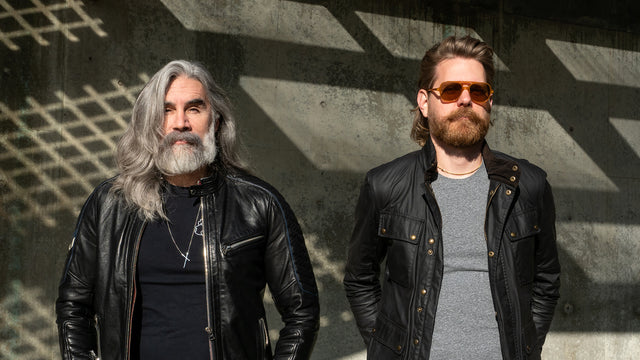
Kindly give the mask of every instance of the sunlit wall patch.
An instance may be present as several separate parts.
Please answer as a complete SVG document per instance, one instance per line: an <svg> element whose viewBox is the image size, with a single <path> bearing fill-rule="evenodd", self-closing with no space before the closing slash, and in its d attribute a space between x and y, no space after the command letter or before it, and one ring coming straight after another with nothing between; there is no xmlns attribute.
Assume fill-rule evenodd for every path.
<svg viewBox="0 0 640 360"><path fill-rule="evenodd" d="M213 6L202 6L202 1L192 0L160 0L183 25L187 29L191 30L245 36L282 42L345 50L357 52L365 52L360 46L333 15L324 6L287 1L275 0L247 1L232 1L218 2Z"/></svg>
<svg viewBox="0 0 640 360"><path fill-rule="evenodd" d="M308 83L241 76L239 83L243 90L254 100L277 127L316 168L324 170L354 171L363 172L385 160L389 160L417 149L417 145L409 140L412 117L410 110L412 106L403 94ZM364 121L357 121L344 115L355 113ZM408 141L398 142L398 137L405 137Z"/></svg>
<svg viewBox="0 0 640 360"><path fill-rule="evenodd" d="M467 35L483 40L481 36L472 28L399 17L356 11L355 13L393 57L406 58L416 60L421 60L427 49L439 42L445 37L451 35L462 36ZM508 72L508 68L498 56L494 54L494 59L496 70Z"/></svg>
<svg viewBox="0 0 640 360"><path fill-rule="evenodd" d="M490 130L487 139L493 149L506 152L514 156L524 158L541 167L548 173L549 180L554 188L560 188L590 190L596 190L608 192L616 192L620 190L609 176L558 122L549 111L511 106L494 105L493 109L494 125ZM535 134L535 136L521 136L521 134Z"/></svg>
<svg viewBox="0 0 640 360"><path fill-rule="evenodd" d="M640 52L563 41L547 39L545 41L547 45L576 80L620 86L640 87Z"/></svg>
<svg viewBox="0 0 640 360"><path fill-rule="evenodd" d="M610 118L609 120L613 126L617 131L621 137L625 139L628 144L634 151L637 156L640 157L640 119L634 120L630 119Z"/></svg>

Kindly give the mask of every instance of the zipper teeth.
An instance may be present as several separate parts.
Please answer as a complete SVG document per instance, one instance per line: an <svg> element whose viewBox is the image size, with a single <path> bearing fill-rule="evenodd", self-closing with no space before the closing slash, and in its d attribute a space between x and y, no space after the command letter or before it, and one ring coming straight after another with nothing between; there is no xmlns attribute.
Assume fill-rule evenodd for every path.
<svg viewBox="0 0 640 360"><path fill-rule="evenodd" d="M229 245L225 245L222 249L223 254L227 256L228 252L234 249L241 247L246 244L256 240L264 237L264 235L260 235L254 237L243 240Z"/></svg>
<svg viewBox="0 0 640 360"><path fill-rule="evenodd" d="M132 267L130 283L133 284L132 288L129 294L131 301L129 309L130 311L128 328L127 335L128 338L127 343L127 350L126 359L130 358L132 325L133 321L135 301L136 293L137 293L136 288L135 280L136 268L137 259L142 236L146 225L146 220L142 225L137 239L136 244L134 251L133 263Z"/></svg>
<svg viewBox="0 0 640 360"><path fill-rule="evenodd" d="M100 324L97 312L95 315L94 313L94 317L96 332L96 337L97 353L97 357L98 359L101 358L101 350L100 335L101 331L100 328Z"/></svg>
<svg viewBox="0 0 640 360"><path fill-rule="evenodd" d="M203 204L204 200L201 196L200 200L201 214L203 226L202 239L205 270L205 294L206 298L207 320L207 328L204 330L208 333L209 339L209 347L210 359L213 360L214 359L213 350L213 346L212 341L215 340L214 334L212 326L211 317L212 309L211 311L210 292L209 267L209 254L207 250L207 238L206 236L207 232L205 228L204 213Z"/></svg>
<svg viewBox="0 0 640 360"><path fill-rule="evenodd" d="M265 318L260 318L259 321L262 328L264 339L264 346L265 350L266 348L269 344L269 340L268 333L265 320L263 319Z"/></svg>

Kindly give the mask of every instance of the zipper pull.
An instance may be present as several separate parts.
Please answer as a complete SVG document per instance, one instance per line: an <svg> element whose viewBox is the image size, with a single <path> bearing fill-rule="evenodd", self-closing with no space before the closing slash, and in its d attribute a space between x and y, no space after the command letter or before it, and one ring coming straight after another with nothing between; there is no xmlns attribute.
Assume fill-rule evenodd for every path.
<svg viewBox="0 0 640 360"><path fill-rule="evenodd" d="M207 332L209 340L212 341L216 340L215 339L215 336L211 327L206 326L208 327L205 327L205 331Z"/></svg>

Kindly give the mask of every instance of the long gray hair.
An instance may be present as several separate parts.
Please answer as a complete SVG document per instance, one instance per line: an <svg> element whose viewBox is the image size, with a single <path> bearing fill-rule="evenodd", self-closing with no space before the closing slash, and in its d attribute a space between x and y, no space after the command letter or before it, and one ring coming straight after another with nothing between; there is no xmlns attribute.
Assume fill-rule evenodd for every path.
<svg viewBox="0 0 640 360"><path fill-rule="evenodd" d="M115 179L112 190L123 195L126 202L141 218L151 221L166 217L163 206L161 190L162 184L161 174L155 166L153 161L163 137L164 111L165 96L173 80L178 77L183 76L197 80L206 88L209 103L212 109L212 118L209 126L214 126L217 120L216 143L218 155L210 166L217 172L236 173L246 172L247 168L237 151L236 124L232 114L230 102L222 89L216 84L211 75L201 64L177 59L167 64L152 77L139 94L133 108L131 122L117 145L116 160L120 175Z"/></svg>

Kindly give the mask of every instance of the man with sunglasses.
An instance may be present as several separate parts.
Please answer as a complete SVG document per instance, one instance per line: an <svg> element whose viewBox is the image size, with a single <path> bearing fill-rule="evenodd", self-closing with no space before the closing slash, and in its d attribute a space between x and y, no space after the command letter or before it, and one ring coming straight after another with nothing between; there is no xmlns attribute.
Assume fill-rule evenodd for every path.
<svg viewBox="0 0 640 360"><path fill-rule="evenodd" d="M485 140L490 124L490 114L493 101L493 51L485 42L468 37L449 37L426 52L421 64L416 114L411 136L423 148L367 172L357 205L355 227L350 243L344 283L348 298L359 329L367 346L367 359L539 359L559 295L559 266L555 236L555 212L551 190L544 171L523 159L518 159L490 150ZM386 257L385 274L380 278L380 263Z"/></svg>

